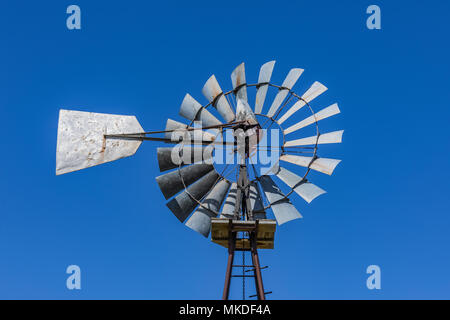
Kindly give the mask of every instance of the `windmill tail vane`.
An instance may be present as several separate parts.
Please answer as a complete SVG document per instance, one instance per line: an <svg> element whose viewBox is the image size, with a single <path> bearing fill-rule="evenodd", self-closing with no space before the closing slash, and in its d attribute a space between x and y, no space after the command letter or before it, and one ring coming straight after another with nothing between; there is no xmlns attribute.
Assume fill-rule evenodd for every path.
<svg viewBox="0 0 450 320"><path fill-rule="evenodd" d="M276 226L303 217L289 198L294 193L308 203L326 192L306 177L313 171L331 175L341 160L320 156L318 150L322 145L342 142L343 130L322 133L319 129L319 123L341 112L336 102L315 113L311 102L327 91L327 87L316 81L300 96L292 90L305 69L292 68L280 86L270 83L275 61L270 61L261 66L256 84L247 83L244 62L235 68L231 75L232 90L224 92L213 74L201 90L207 102L203 105L187 93L182 101L179 114L187 123L167 118L165 129L157 131L145 131L134 116L105 114L61 109L59 115L56 158L56 174L61 175L134 155L143 141L152 141L176 146L157 147L156 157L162 174L155 178L170 211L184 225L228 249L228 259L223 298L227 300L234 266L233 262L235 251L251 252L252 268L258 300L265 298L257 249L273 249ZM260 155L264 153L271 153L271 161L264 162ZM220 162L220 156L229 157L234 160ZM273 98L271 103L265 104L267 97ZM270 135L269 130L276 131L277 135ZM267 218L270 211L275 219ZM299 170L303 173L297 174L293 172Z"/></svg>

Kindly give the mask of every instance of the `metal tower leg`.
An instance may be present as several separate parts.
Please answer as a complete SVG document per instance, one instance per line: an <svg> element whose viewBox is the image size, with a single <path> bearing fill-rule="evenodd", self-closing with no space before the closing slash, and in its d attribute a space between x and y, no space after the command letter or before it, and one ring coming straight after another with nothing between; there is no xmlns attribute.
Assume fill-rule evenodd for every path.
<svg viewBox="0 0 450 320"><path fill-rule="evenodd" d="M236 243L236 232L230 232L228 251L228 260L225 279L224 289L223 293L222 300L228 300L231 281L233 263Z"/></svg>
<svg viewBox="0 0 450 320"><path fill-rule="evenodd" d="M256 235L252 232L250 236L251 248L252 261L255 269L254 271L255 277L255 283L257 294L258 300L265 300L265 295L263 283L262 279L261 270L258 254L257 248Z"/></svg>

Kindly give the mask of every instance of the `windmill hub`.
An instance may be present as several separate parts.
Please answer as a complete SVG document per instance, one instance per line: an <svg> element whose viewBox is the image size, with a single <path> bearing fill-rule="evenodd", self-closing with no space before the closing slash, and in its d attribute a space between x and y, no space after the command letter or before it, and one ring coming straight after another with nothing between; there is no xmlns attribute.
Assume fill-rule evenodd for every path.
<svg viewBox="0 0 450 320"><path fill-rule="evenodd" d="M257 150L257 146L261 139L263 135L263 131L259 123L253 124L246 122L247 123L238 124L233 127L233 132L237 146L237 150L241 157L246 158L250 157Z"/></svg>

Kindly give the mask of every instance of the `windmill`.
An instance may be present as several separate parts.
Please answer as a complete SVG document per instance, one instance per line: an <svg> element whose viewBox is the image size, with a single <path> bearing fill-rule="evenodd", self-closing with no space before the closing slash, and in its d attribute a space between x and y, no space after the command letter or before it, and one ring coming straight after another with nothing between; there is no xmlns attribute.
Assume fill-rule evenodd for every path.
<svg viewBox="0 0 450 320"><path fill-rule="evenodd" d="M273 249L276 226L302 217L289 198L294 192L308 203L326 191L307 180L311 170L331 175L340 160L318 156L318 148L322 145L342 142L343 130L321 133L318 122L341 112L337 104L333 104L315 113L311 105L312 101L328 89L316 81L300 96L292 90L304 70L299 68L291 69L280 86L270 83L275 61L269 61L260 68L258 80L255 84L246 83L244 62L231 73L232 87L231 91L223 92L215 76L209 78L201 91L208 102L203 105L187 93L183 100L179 114L186 122L168 119L164 131L145 131L134 116L114 115L60 109L58 128L56 160L56 175L63 174L134 155L143 141L153 141L172 146L157 147L157 160L162 175L155 177L169 208L179 221L205 237L211 236L212 241L228 249L228 254L223 299L229 298L231 278L237 276L254 278L257 298L263 300L267 294L264 290L258 253L258 249ZM234 265L235 251L250 252L252 265ZM271 163L258 164L258 153L270 154ZM235 267L242 267L242 275L232 275ZM274 97L272 103L264 106L268 96ZM300 176L290 170L304 170ZM271 211L275 219L268 219L267 214ZM281 180L282 188L273 179Z"/></svg>

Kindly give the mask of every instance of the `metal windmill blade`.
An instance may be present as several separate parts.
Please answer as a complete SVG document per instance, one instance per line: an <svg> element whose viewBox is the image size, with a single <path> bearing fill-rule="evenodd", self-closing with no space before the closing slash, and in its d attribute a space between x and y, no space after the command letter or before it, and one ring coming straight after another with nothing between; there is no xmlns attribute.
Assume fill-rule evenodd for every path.
<svg viewBox="0 0 450 320"><path fill-rule="evenodd" d="M278 121L280 125L282 124L292 115L321 94L325 92L328 89L324 85L316 81L302 96L300 100L295 103Z"/></svg>
<svg viewBox="0 0 450 320"><path fill-rule="evenodd" d="M190 185L208 173L214 170L214 166L210 164L203 163L199 163L170 172L156 177L156 180L162 192L166 199L170 198L186 187Z"/></svg>
<svg viewBox="0 0 450 320"><path fill-rule="evenodd" d="M169 147L157 148L157 156L159 168L161 172L191 164L193 164L202 161L212 164L213 153L214 149L212 146L203 147L199 147L188 145L178 145L174 147Z"/></svg>
<svg viewBox="0 0 450 320"><path fill-rule="evenodd" d="M231 73L232 84L236 98L244 101L247 102L247 93L246 82L245 71L245 67L244 63L242 63Z"/></svg>
<svg viewBox="0 0 450 320"><path fill-rule="evenodd" d="M169 118L166 123L165 133L165 137L168 139L176 138L178 136L182 136L187 135L188 139L192 141L197 140L211 141L212 142L216 139L216 135L202 130L198 128L194 128L181 122L176 121Z"/></svg>
<svg viewBox="0 0 450 320"><path fill-rule="evenodd" d="M276 96L267 114L268 117L273 117L278 109L281 105L283 101L287 96L289 92L295 84L305 69L295 68L291 69L283 83L280 88L280 90Z"/></svg>
<svg viewBox="0 0 450 320"><path fill-rule="evenodd" d="M331 175L336 167L340 162L341 160L336 159L322 158L307 157L303 156L291 155L281 155L280 160L292 163L303 167L307 167L326 174Z"/></svg>
<svg viewBox="0 0 450 320"><path fill-rule="evenodd" d="M319 121L340 113L340 111L337 103L334 104L318 112L299 122L289 127L283 132L287 134L294 132L314 123L316 123Z"/></svg>
<svg viewBox="0 0 450 320"><path fill-rule="evenodd" d="M320 134L319 137L315 136L312 136L304 138L293 140L286 141L284 145L286 147L300 146L309 145L321 144L340 143L342 142L342 137L344 130L338 130L340 131L329 132L331 133Z"/></svg>
<svg viewBox="0 0 450 320"><path fill-rule="evenodd" d="M199 180L195 183L186 188L183 192L179 194L167 203L167 206L180 221L184 222L189 215L196 208L199 203L197 199L201 199L210 191L212 187L220 178L219 174L213 170L204 176Z"/></svg>
<svg viewBox="0 0 450 320"><path fill-rule="evenodd" d="M270 204L273 212L279 225L281 225L292 220L302 218L301 214L297 210L293 204L285 196L277 185L273 181L269 176L262 176L259 181Z"/></svg>
<svg viewBox="0 0 450 320"><path fill-rule="evenodd" d="M222 124L218 119L207 110L191 96L188 94L186 94L179 111L179 115L191 121L200 121L203 127L218 126Z"/></svg>
<svg viewBox="0 0 450 320"><path fill-rule="evenodd" d="M197 210L195 211L186 223L186 226L201 234L206 237L209 235L211 226L211 218L217 216L217 211L219 211L223 201L231 184L228 180L222 179L214 187L201 203Z"/></svg>
<svg viewBox="0 0 450 320"><path fill-rule="evenodd" d="M234 121L235 115L231 107L225 97L221 88L216 79L214 75L212 75L205 84L202 90L203 95L207 98L210 103L214 106L222 117L224 119L228 122Z"/></svg>
<svg viewBox="0 0 450 320"><path fill-rule="evenodd" d="M235 207L236 203L237 195L237 183L232 183L227 196L220 215L221 218L232 219L234 218Z"/></svg>
<svg viewBox="0 0 450 320"><path fill-rule="evenodd" d="M327 193L323 189L309 182L305 178L301 177L282 167L278 167L278 169L275 174L281 180L306 201L309 203L316 198L322 194Z"/></svg>
<svg viewBox="0 0 450 320"><path fill-rule="evenodd" d="M253 181L250 185L249 192L249 196L250 200L251 208L253 212L254 219L265 219L267 218L265 210L261 193L260 189L257 183Z"/></svg>
<svg viewBox="0 0 450 320"><path fill-rule="evenodd" d="M261 67L258 79L257 88L257 90L255 102L255 113L259 114L262 113L262 110L266 96L269 85L269 84L275 63L275 61L271 61L266 63Z"/></svg>

